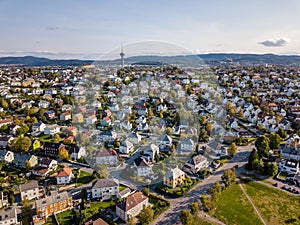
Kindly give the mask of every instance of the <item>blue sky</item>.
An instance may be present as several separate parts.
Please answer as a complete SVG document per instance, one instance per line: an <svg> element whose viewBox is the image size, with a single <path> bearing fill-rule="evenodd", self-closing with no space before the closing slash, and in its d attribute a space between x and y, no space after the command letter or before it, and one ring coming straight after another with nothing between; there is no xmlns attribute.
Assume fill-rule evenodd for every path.
<svg viewBox="0 0 300 225"><path fill-rule="evenodd" d="M300 1L294 0L281 1L277 0L255 0L251 1L241 0L214 1L194 0L127 0L25 0L0 0L0 56L15 55L31 55L44 56L52 58L95 58L119 46L121 41L125 44L149 40L161 41L178 45L198 53L219 52L300 54Z"/></svg>

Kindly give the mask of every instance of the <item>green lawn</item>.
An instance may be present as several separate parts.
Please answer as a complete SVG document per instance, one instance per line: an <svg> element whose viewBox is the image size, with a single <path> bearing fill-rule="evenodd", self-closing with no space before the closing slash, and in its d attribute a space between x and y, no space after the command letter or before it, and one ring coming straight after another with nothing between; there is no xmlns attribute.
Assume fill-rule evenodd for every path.
<svg viewBox="0 0 300 225"><path fill-rule="evenodd" d="M67 210L65 211L60 213L56 215L60 225L68 225L73 223L71 223L72 219L72 210Z"/></svg>
<svg viewBox="0 0 300 225"><path fill-rule="evenodd" d="M49 216L46 221L47 222L43 224L45 225L51 225L56 224L55 220L53 216Z"/></svg>
<svg viewBox="0 0 300 225"><path fill-rule="evenodd" d="M77 179L76 185L78 186L89 183L96 179L93 174L80 170L79 175Z"/></svg>
<svg viewBox="0 0 300 225"><path fill-rule="evenodd" d="M244 185L247 192L258 209L268 224L273 224L271 225L280 224L300 224L300 199L299 197L274 188L270 187L251 181L244 181L245 183ZM290 221L295 221L293 223Z"/></svg>
<svg viewBox="0 0 300 225"><path fill-rule="evenodd" d="M213 216L227 224L245 225L249 225L251 224L255 225L262 224L260 220L256 214L252 206L246 197L243 193L238 184L233 184L221 193L220 197L217 202L215 212Z"/></svg>
<svg viewBox="0 0 300 225"><path fill-rule="evenodd" d="M119 192L125 189L126 187L127 189L127 186L120 184L119 185Z"/></svg>
<svg viewBox="0 0 300 225"><path fill-rule="evenodd" d="M113 201L106 201L104 202L92 202L90 203L90 207L82 211L82 213L85 217L84 221L88 221L91 218L96 217L98 218L99 216L99 210L115 206L116 203ZM72 215L72 210L68 210L61 213L57 214L57 218L59 222L60 225L68 225L73 223L71 223ZM75 224L77 224L76 221ZM95 219L97 218L93 218Z"/></svg>

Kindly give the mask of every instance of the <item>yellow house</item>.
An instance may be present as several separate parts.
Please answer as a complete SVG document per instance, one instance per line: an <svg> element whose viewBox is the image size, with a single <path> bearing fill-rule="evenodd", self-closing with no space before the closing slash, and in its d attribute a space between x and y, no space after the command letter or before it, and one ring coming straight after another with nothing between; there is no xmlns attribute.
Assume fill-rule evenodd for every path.
<svg viewBox="0 0 300 225"><path fill-rule="evenodd" d="M163 180L163 184L169 187L174 188L179 185L182 184L185 178L185 173L183 171L176 167L177 168L172 169L168 172L165 175Z"/></svg>

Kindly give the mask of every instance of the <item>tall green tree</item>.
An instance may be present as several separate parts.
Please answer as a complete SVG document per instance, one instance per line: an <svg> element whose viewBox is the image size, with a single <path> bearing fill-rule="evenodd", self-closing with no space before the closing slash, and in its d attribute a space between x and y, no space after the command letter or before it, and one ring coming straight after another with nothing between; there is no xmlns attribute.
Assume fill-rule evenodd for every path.
<svg viewBox="0 0 300 225"><path fill-rule="evenodd" d="M235 169L228 169L230 170L226 170L222 176L221 177L221 178L224 183L226 187L230 186L231 184L235 182L236 178L236 176Z"/></svg>
<svg viewBox="0 0 300 225"><path fill-rule="evenodd" d="M235 155L237 151L237 147L235 143L231 143L227 151L230 156L231 156Z"/></svg>
<svg viewBox="0 0 300 225"><path fill-rule="evenodd" d="M270 141L268 137L265 136L261 136L255 141L255 145L257 149L257 152L260 158L263 157L268 157L269 155L269 143Z"/></svg>
<svg viewBox="0 0 300 225"><path fill-rule="evenodd" d="M281 141L281 136L280 138L279 134L275 133L271 133L268 135L269 141L270 139L270 143L269 145L271 149L278 149L280 145Z"/></svg>
<svg viewBox="0 0 300 225"><path fill-rule="evenodd" d="M149 224L150 224L154 217L154 212L152 208L150 207L152 206L147 206L149 207L144 207L140 213L139 213L137 217L141 223L146 225Z"/></svg>

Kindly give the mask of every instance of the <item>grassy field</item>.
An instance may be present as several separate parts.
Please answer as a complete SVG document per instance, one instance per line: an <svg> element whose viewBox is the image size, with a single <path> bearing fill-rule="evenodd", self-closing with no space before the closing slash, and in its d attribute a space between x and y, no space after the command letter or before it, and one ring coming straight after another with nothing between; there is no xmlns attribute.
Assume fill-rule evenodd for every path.
<svg viewBox="0 0 300 225"><path fill-rule="evenodd" d="M239 184L233 184L224 191L223 191L216 205L215 212L213 216L227 224L245 225L249 225L251 224L255 225L262 224L250 203L238 185Z"/></svg>
<svg viewBox="0 0 300 225"><path fill-rule="evenodd" d="M79 175L77 179L76 186L78 186L89 183L95 179L96 179L93 174L80 170Z"/></svg>
<svg viewBox="0 0 300 225"><path fill-rule="evenodd" d="M280 190L275 189L252 181L245 181L244 185L245 189L260 212L267 223L272 225L279 224L300 224L300 198L298 197Z"/></svg>
<svg viewBox="0 0 300 225"><path fill-rule="evenodd" d="M73 223L71 223L72 219L72 210L67 210L63 212L62 212L58 214L57 213L57 218L59 222L60 225L68 225Z"/></svg>

